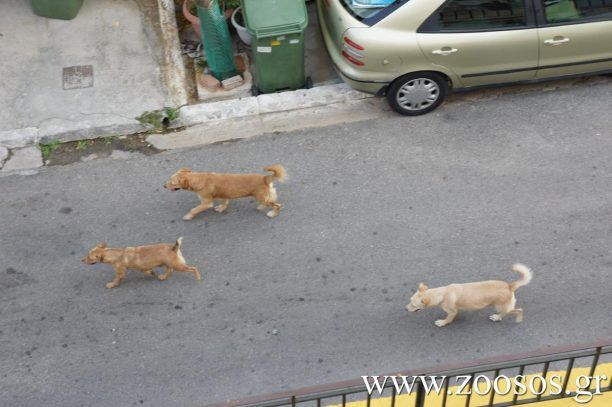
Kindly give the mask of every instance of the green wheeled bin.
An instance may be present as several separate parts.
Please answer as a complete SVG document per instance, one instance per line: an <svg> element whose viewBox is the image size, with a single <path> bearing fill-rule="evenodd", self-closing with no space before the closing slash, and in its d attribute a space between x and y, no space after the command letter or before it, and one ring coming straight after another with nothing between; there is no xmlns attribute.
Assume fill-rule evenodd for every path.
<svg viewBox="0 0 612 407"><path fill-rule="evenodd" d="M70 20L76 17L82 5L83 0L31 0L31 5L34 13L40 16L57 19Z"/></svg>
<svg viewBox="0 0 612 407"><path fill-rule="evenodd" d="M252 43L253 61L255 65L255 74L257 86L253 93L268 93L283 90L305 88L306 80L304 65L304 48L305 30L308 24L308 16L304 0L241 0L244 21L247 30L252 37Z"/></svg>

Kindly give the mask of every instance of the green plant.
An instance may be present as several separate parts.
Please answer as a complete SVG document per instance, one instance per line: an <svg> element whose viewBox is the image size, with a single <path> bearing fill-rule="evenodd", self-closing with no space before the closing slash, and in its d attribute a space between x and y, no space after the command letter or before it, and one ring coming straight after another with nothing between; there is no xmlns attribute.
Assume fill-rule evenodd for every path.
<svg viewBox="0 0 612 407"><path fill-rule="evenodd" d="M196 59L195 60L195 64L198 69L202 72L204 72L208 65L206 61L202 58L198 58Z"/></svg>
<svg viewBox="0 0 612 407"><path fill-rule="evenodd" d="M81 151L87 150L86 149L89 143L89 141L85 140L78 140L76 146L76 150Z"/></svg>
<svg viewBox="0 0 612 407"><path fill-rule="evenodd" d="M140 122L144 126L150 125L156 128L162 128L162 116L160 111L153 111L149 112L147 111L140 116L135 119Z"/></svg>
<svg viewBox="0 0 612 407"><path fill-rule="evenodd" d="M105 136L104 136L103 140L106 145L111 145L115 138L115 136L109 135Z"/></svg>
<svg viewBox="0 0 612 407"><path fill-rule="evenodd" d="M173 122L174 121L179 117L179 113L180 113L178 109L170 107L163 108L165 115L169 122Z"/></svg>
<svg viewBox="0 0 612 407"><path fill-rule="evenodd" d="M54 140L49 143L45 144L39 144L39 148L40 148L42 156L47 159L60 145L62 143L58 140Z"/></svg>
<svg viewBox="0 0 612 407"><path fill-rule="evenodd" d="M158 110L143 113L143 114L135 119L145 126L151 126L155 129L161 129L167 126L178 118L179 114L179 110L171 107L165 107L164 109Z"/></svg>

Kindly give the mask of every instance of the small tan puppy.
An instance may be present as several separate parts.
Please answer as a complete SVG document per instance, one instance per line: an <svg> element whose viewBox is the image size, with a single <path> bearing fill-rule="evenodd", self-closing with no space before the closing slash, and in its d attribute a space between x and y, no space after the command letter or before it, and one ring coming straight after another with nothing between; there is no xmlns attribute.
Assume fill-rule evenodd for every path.
<svg viewBox="0 0 612 407"><path fill-rule="evenodd" d="M266 215L272 219L278 215L282 205L277 202L277 194L273 185L274 181L282 182L286 177L286 171L282 165L273 165L264 168L265 171L272 172L274 175L250 174L204 173L193 171L187 168L182 168L172 176L170 180L164 184L164 188L174 191L182 189L195 192L201 200L201 204L190 210L182 219L191 220L198 214L212 207L216 198L224 201L214 209L220 213L226 210L230 199L242 198L253 196L259 204L258 209L272 208Z"/></svg>
<svg viewBox="0 0 612 407"><path fill-rule="evenodd" d="M136 269L141 271L148 276L155 277L154 268L164 266L166 272L158 277L160 280L164 280L170 276L174 270L184 272L193 272L197 280L201 280L200 274L196 267L187 266L180 249L182 242L182 236L173 244L167 244L165 243L141 246L121 248L107 248L103 241L89 251L88 255L82 260L85 264L107 263L111 264L115 270L116 275L112 282L106 284L106 288L113 288L118 286L125 277L127 269Z"/></svg>
<svg viewBox="0 0 612 407"><path fill-rule="evenodd" d="M493 280L462 284L452 284L447 286L429 289L425 284L420 283L417 291L411 298L411 302L405 307L408 311L415 312L425 308L434 307L439 307L448 313L447 318L435 321L435 325L442 327L452 322L460 310L478 310L493 305L497 312L488 318L492 321L501 321L504 316L511 314L516 316L516 322L521 322L523 318L523 309L515 308L516 300L514 293L517 289L530 283L533 275L529 268L521 264L514 264L511 270L522 275L518 281L508 282Z"/></svg>

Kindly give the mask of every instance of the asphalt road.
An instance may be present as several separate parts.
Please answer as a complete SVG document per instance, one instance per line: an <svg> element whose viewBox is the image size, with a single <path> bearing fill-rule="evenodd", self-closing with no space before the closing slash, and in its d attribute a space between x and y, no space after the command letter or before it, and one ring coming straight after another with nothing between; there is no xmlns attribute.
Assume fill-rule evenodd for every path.
<svg viewBox="0 0 612 407"><path fill-rule="evenodd" d="M466 99L444 105L437 113L417 118L396 117L257 138L252 140L127 160L100 160L84 164L47 168L37 175L0 177L0 399L5 406L194 406L227 399L418 367L595 340L611 337L612 195L612 81L549 92L531 92L481 100ZM162 184L179 166L218 171L252 171L273 163L284 163L291 180L276 187L285 209L272 221L247 200L232 202L226 214L209 212L188 223L180 219L197 201L193 193L164 191ZM403 308L420 280L432 286L486 279L513 279L509 266L517 260L531 266L535 274L532 284L517 291L518 305L525 309L525 322L490 323L488 310L461 315L450 327L438 328L432 323L445 313L433 309L410 315ZM199 266L204 280L198 284L190 274L176 274L162 283L133 272L118 289L105 289L113 274L108 265L86 266L79 261L102 238L112 247L173 240L184 235L183 253L189 263Z"/></svg>

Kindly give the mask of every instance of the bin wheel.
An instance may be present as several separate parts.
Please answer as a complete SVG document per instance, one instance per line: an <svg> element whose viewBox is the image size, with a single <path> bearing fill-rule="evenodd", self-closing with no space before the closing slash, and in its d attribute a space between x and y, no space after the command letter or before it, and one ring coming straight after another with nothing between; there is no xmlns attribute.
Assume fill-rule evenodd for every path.
<svg viewBox="0 0 612 407"><path fill-rule="evenodd" d="M257 96L261 94L261 92L257 86L252 84L251 91L252 96Z"/></svg>
<svg viewBox="0 0 612 407"><path fill-rule="evenodd" d="M312 78L309 76L306 77L305 85L305 89L311 89L313 86Z"/></svg>

